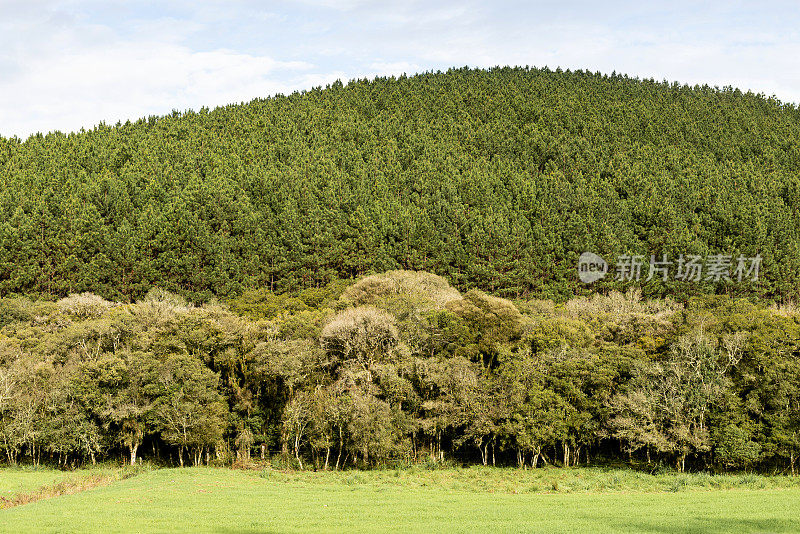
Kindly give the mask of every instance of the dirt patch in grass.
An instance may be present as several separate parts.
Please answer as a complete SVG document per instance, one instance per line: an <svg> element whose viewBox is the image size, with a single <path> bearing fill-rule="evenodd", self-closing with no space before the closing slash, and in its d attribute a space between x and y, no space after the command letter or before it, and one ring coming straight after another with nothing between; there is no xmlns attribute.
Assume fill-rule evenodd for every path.
<svg viewBox="0 0 800 534"><path fill-rule="evenodd" d="M98 487L105 486L115 481L131 476L132 474L114 473L116 474L101 474L77 477L61 481L55 484L44 486L32 492L25 492L17 494L11 497L0 496L0 509L5 509L59 496L73 494L92 489Z"/></svg>

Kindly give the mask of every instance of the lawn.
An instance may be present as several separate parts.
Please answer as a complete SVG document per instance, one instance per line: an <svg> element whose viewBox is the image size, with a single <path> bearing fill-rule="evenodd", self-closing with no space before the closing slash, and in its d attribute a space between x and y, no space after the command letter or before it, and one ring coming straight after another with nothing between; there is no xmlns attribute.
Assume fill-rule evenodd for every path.
<svg viewBox="0 0 800 534"><path fill-rule="evenodd" d="M78 471L62 471L44 467L21 467L17 468L0 468L0 497L10 498L19 493L33 492L44 486L51 486L64 481L68 481L90 475L110 474L116 471L115 469L98 467L94 469L85 469Z"/></svg>
<svg viewBox="0 0 800 534"><path fill-rule="evenodd" d="M412 470L330 473L305 473L198 468L153 470L95 489L0 510L0 530L7 532L202 532L233 533L278 532L535 532L790 532L800 530L800 481L784 477L685 475L669 474L653 476L626 470L583 469L520 471L512 469L484 469Z"/></svg>

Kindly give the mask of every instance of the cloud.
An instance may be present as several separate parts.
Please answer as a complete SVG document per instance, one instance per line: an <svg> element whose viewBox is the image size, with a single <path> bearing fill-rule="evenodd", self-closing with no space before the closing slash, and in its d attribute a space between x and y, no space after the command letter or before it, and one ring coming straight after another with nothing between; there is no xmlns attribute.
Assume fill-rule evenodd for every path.
<svg viewBox="0 0 800 534"><path fill-rule="evenodd" d="M349 11L366 4L369 4L369 2L358 0L299 0L300 2L308 5L321 7L345 11Z"/></svg>
<svg viewBox="0 0 800 534"><path fill-rule="evenodd" d="M14 105L4 105L0 114L0 124L3 130L27 133L54 129L73 130L103 121L112 122L153 114L163 114L175 109L180 110L227 104L300 88L310 80L302 74L312 66L302 62L281 62L268 57L244 54L229 50L194 52L184 47L166 43L122 43L108 48L74 51L70 53L42 58L27 66L22 73L0 82L0 93L15 95Z"/></svg>
<svg viewBox="0 0 800 534"><path fill-rule="evenodd" d="M26 2L0 1L0 135L25 136L36 131L69 130L179 110L218 106L353 78L406 74L455 66L533 65L610 72L690 83L729 85L777 96L785 101L800 102L800 22L790 3L777 1L756 7L737 1L699 5L683 0L657 5L620 0L602 3L583 1L423 1L303 0L262 3L254 0L210 0L199 4L185 0L168 0L157 5L130 1L108 2L97 0L30 0Z"/></svg>
<svg viewBox="0 0 800 534"><path fill-rule="evenodd" d="M123 39L111 26L82 21L51 6L41 17L20 16L14 26L22 41L14 41L7 36L0 57L0 94L8 96L0 104L0 134L24 136L37 131L69 131L92 126L102 121L112 123L154 114L164 114L176 109L211 107L302 88L311 81L318 82L329 78L310 75L311 64L301 61L281 61L268 56L221 48L208 51L196 51L181 43L201 26L167 18L156 19L147 24L139 21L130 25L131 36ZM0 30L9 28L11 24L0 24Z"/></svg>
<svg viewBox="0 0 800 534"><path fill-rule="evenodd" d="M400 61L398 62L375 62L370 64L371 74L373 76L396 76L404 74L413 74L425 70L419 64Z"/></svg>

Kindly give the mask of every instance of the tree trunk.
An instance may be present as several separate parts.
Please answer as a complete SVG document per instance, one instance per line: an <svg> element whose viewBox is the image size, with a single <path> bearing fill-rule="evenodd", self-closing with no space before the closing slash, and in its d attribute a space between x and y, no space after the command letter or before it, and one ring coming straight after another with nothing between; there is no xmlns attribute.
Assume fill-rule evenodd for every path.
<svg viewBox="0 0 800 534"><path fill-rule="evenodd" d="M180 446L179 449L179 459L180 467L184 467L183 450L183 446Z"/></svg>
<svg viewBox="0 0 800 534"><path fill-rule="evenodd" d="M295 452L295 456L298 462L300 469L303 470L304 468L299 453L300 437L298 432L295 437L295 443L294 448Z"/></svg>
<svg viewBox="0 0 800 534"><path fill-rule="evenodd" d="M567 442L563 442L563 467L569 467L570 450Z"/></svg>
<svg viewBox="0 0 800 534"><path fill-rule="evenodd" d="M795 476L795 454L793 449L791 452L790 450L790 464L791 472L792 476Z"/></svg>
<svg viewBox="0 0 800 534"><path fill-rule="evenodd" d="M136 444L132 444L129 446L130 454L130 463L131 467L136 465L137 455L136 457L139 444L138 443Z"/></svg>
<svg viewBox="0 0 800 534"><path fill-rule="evenodd" d="M339 431L339 443L338 452L335 469L338 471L340 467L340 461L342 453L343 444L342 431L340 426Z"/></svg>
<svg viewBox="0 0 800 534"><path fill-rule="evenodd" d="M329 461L331 449L329 445L326 450L326 455L325 460L324 469L326 472L329 468Z"/></svg>

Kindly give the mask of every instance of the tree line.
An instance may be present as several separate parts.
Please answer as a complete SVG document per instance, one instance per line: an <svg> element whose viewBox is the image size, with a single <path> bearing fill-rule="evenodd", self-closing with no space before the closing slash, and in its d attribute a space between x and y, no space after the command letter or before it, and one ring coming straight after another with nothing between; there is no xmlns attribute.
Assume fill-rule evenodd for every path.
<svg viewBox="0 0 800 534"><path fill-rule="evenodd" d="M307 470L454 462L535 467L550 464L564 466L611 461L689 469L756 469L794 473L800 445L800 311L790 306L767 307L724 295L695 296L682 305L670 299L643 299L637 290L574 298L562 303L538 299L509 300L476 290L461 293L442 278L425 272L394 271L287 293L253 289L233 299L194 306L175 294L153 289L137 303L118 303L87 293L49 301L12 297L0 299L0 453L7 464L47 462L64 466L121 458L185 465L246 463L264 458Z"/></svg>
<svg viewBox="0 0 800 534"><path fill-rule="evenodd" d="M683 85L612 74L530 68L460 69L418 75L360 80L208 110L187 111L68 134L57 132L0 140L0 295L59 296L90 291L107 299L129 303L142 299L151 287L161 287L196 302L236 296L249 289L264 287L282 293L392 269L423 270L445 276L460 290L478 289L511 298L544 298L562 302L585 291L574 274L578 255L590 250L610 259L622 254L762 256L760 281L751 285L709 281L693 285L655 279L642 286L645 297L676 296L679 300L707 293L765 297L780 302L800 296L800 122L797 108L766 97L733 89ZM607 279L599 284L602 291L626 287Z"/></svg>

